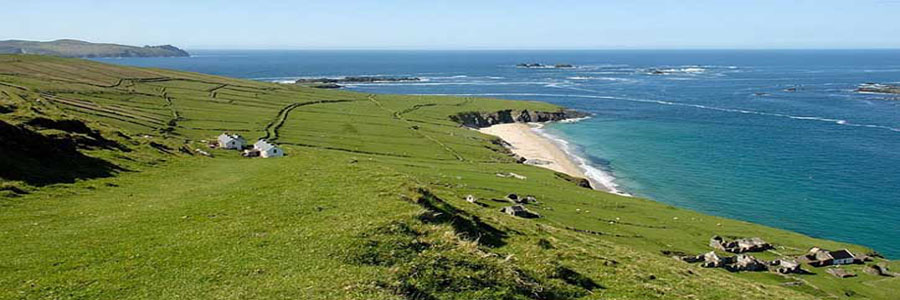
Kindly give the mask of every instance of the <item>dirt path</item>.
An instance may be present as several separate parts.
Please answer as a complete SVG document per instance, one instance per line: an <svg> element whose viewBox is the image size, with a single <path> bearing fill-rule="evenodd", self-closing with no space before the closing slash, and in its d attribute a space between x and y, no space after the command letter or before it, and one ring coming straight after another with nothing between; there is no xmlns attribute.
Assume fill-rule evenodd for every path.
<svg viewBox="0 0 900 300"><path fill-rule="evenodd" d="M279 111L276 117L273 121L268 123L264 129L265 135L259 139L271 141L276 141L279 137L279 131L287 119L290 112L294 109L298 107L318 104L337 103L351 102L355 100L319 100L317 101L298 103L294 103L286 106Z"/></svg>

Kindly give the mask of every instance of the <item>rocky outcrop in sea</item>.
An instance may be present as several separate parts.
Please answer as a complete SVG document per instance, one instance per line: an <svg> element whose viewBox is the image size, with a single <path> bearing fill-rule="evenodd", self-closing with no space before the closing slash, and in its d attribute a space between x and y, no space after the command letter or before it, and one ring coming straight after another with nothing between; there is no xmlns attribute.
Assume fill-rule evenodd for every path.
<svg viewBox="0 0 900 300"><path fill-rule="evenodd" d="M900 94L900 85L885 84L871 83L866 83L859 86L856 90L856 92L865 93L871 93L892 94Z"/></svg>

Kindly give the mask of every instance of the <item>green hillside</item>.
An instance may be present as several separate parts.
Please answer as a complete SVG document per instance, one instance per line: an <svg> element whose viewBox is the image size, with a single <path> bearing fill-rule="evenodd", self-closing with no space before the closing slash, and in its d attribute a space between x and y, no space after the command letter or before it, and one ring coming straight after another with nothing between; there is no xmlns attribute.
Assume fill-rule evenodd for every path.
<svg viewBox="0 0 900 300"><path fill-rule="evenodd" d="M449 117L468 112L494 112L507 109L552 112L562 109L547 103L476 98L376 95L242 80L169 70L123 67L82 60L28 55L0 55L0 195L0 299L82 298L89 299L201 298L224 299L271 298L330 299L750 299L893 298L900 290L898 278L868 274L863 269L878 262L900 271L899 263L877 259L864 265L842 266L859 276L841 280L807 264L808 275L782 275L771 272L739 272L703 268L671 258L676 253L697 254L710 251L707 240L712 236L764 238L776 248L753 255L767 260L802 254L812 246L870 254L872 250L739 221L714 217L643 199L623 197L580 187L569 178L545 169L519 164L491 137L460 126ZM208 148L206 143L225 131L239 133L251 141L264 136L284 147L287 157L273 159L244 159L235 151ZM538 203L525 205L542 216L531 220L500 213L508 193L536 196ZM470 193L479 199L476 205L463 200ZM512 172L526 179L497 176Z"/></svg>
<svg viewBox="0 0 900 300"><path fill-rule="evenodd" d="M12 40L0 41L0 54L31 54L48 55L66 57L166 57L189 56L189 54L185 51L170 45L140 47L103 43L92 43L83 41L67 39L44 42L34 41Z"/></svg>

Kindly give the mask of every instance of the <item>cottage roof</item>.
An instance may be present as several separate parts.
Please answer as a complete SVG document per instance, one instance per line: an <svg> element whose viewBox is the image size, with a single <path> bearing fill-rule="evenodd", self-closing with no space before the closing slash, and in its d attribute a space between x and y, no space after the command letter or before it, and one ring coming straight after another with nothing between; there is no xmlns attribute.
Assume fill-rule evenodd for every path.
<svg viewBox="0 0 900 300"><path fill-rule="evenodd" d="M239 140L243 141L244 139L240 135L236 134L222 133L218 138L221 140L226 140L224 141L231 140Z"/></svg>
<svg viewBox="0 0 900 300"><path fill-rule="evenodd" d="M254 145L255 148L261 151L267 151L273 148L275 148L275 146L271 144L264 140L258 140Z"/></svg>
<svg viewBox="0 0 900 300"><path fill-rule="evenodd" d="M833 259L841 259L854 258L854 255L847 250L845 249L841 249L843 250L839 250L830 252L830 256L831 255Z"/></svg>
<svg viewBox="0 0 900 300"><path fill-rule="evenodd" d="M799 264L796 260L784 259L780 259L778 265L779 265L783 267L792 268L798 267L800 265Z"/></svg>

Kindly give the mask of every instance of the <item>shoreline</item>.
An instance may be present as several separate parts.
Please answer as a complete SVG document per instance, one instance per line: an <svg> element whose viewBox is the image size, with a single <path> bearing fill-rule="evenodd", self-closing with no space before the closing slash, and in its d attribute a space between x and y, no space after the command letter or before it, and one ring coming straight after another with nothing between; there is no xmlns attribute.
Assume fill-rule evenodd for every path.
<svg viewBox="0 0 900 300"><path fill-rule="evenodd" d="M605 172L589 164L588 160L573 153L569 146L569 142L545 132L543 128L546 123L505 123L477 129L482 133L498 137L508 144L507 148L517 155L526 159L524 163L544 168L589 180L593 189L624 196L632 196L619 190L613 181L613 177ZM582 119L576 119L568 122L575 122Z"/></svg>

